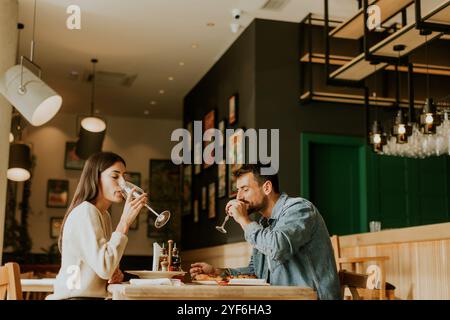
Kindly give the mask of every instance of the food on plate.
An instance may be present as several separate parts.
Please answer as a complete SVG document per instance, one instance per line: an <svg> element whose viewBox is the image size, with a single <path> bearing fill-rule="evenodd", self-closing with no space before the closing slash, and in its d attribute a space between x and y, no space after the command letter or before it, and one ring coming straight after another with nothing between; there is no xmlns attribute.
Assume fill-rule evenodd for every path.
<svg viewBox="0 0 450 320"><path fill-rule="evenodd" d="M231 279L257 279L256 275L250 274L240 274L236 276L228 275L224 274L220 275L210 274L197 274L194 278L193 280L200 281L217 281L218 283L222 283L227 282Z"/></svg>
<svg viewBox="0 0 450 320"><path fill-rule="evenodd" d="M224 279L220 276L218 276L211 274L197 274L196 276L195 274L194 280L199 281L221 281Z"/></svg>

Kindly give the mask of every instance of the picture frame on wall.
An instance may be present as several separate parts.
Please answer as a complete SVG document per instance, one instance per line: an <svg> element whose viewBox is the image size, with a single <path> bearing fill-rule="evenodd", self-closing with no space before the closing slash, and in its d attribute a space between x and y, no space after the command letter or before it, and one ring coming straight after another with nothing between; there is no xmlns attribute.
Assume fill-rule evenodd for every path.
<svg viewBox="0 0 450 320"><path fill-rule="evenodd" d="M68 204L69 192L69 181L65 180L49 179L47 185L47 193L46 206L49 208L67 208Z"/></svg>
<svg viewBox="0 0 450 320"><path fill-rule="evenodd" d="M227 191L226 186L226 182L227 178L226 173L227 166L224 160L222 160L218 165L218 198L222 198L226 196Z"/></svg>
<svg viewBox="0 0 450 320"><path fill-rule="evenodd" d="M205 139L203 148L204 147L205 148L210 144L215 142L212 138L214 134L207 133L207 129L212 129L216 127L216 111L217 110L213 109L207 113L204 117L203 121L203 125L204 141ZM206 159L204 159L205 161L203 164L203 168L207 168L211 166L214 161L214 156L215 156L214 152L212 152L205 155ZM208 140L212 140L212 141L208 141Z"/></svg>
<svg viewBox="0 0 450 320"><path fill-rule="evenodd" d="M182 204L183 211L183 215L187 215L191 214L192 210L192 191L191 193L192 185L192 165L185 165L183 166L182 181L182 196L183 206Z"/></svg>
<svg viewBox="0 0 450 320"><path fill-rule="evenodd" d="M208 218L211 219L216 217L216 183L214 182L212 183L210 183L208 187Z"/></svg>
<svg viewBox="0 0 450 320"><path fill-rule="evenodd" d="M149 164L149 199L151 207L158 213L168 210L171 212L171 217L168 223L162 228L155 228L156 215L148 211L146 223L147 223L147 237L159 241L163 239L172 239L178 243L181 236L181 227L180 229L182 211L181 202L181 173L180 166L173 163L171 159L150 159Z"/></svg>
<svg viewBox="0 0 450 320"><path fill-rule="evenodd" d="M244 162L245 154L245 150L243 149L244 131L243 129L237 129L234 134L229 137L229 148L227 158L230 162L228 170L228 194L229 198L234 198L237 194L237 180L234 173L241 168Z"/></svg>
<svg viewBox="0 0 450 320"><path fill-rule="evenodd" d="M125 177L126 181L128 181L139 187L143 187L141 185L141 173L139 172L127 172Z"/></svg>
<svg viewBox="0 0 450 320"><path fill-rule="evenodd" d="M194 172L196 175L201 173L202 154L202 144L200 141L196 143L194 147Z"/></svg>
<svg viewBox="0 0 450 320"><path fill-rule="evenodd" d="M191 162L193 159L192 155L193 145L193 122L191 121L186 124L186 129L187 129L189 133L189 137L188 146L189 154L191 154Z"/></svg>
<svg viewBox="0 0 450 320"><path fill-rule="evenodd" d="M82 170L84 166L85 160L81 159L75 152L76 146L76 142L66 142L65 151L65 153L64 168L70 170Z"/></svg>
<svg viewBox="0 0 450 320"><path fill-rule="evenodd" d="M194 202L194 217L193 219L194 223L198 223L199 219L199 203L198 199L195 199Z"/></svg>
<svg viewBox="0 0 450 320"><path fill-rule="evenodd" d="M239 96L237 93L229 97L228 102L228 123L229 125L233 125L237 123L238 119L238 108Z"/></svg>
<svg viewBox="0 0 450 320"><path fill-rule="evenodd" d="M55 239L59 237L60 231L62 226L63 218L61 217L51 217L50 220L50 238Z"/></svg>
<svg viewBox="0 0 450 320"><path fill-rule="evenodd" d="M201 208L202 210L206 210L207 208L207 187L205 186L202 187L201 200Z"/></svg>

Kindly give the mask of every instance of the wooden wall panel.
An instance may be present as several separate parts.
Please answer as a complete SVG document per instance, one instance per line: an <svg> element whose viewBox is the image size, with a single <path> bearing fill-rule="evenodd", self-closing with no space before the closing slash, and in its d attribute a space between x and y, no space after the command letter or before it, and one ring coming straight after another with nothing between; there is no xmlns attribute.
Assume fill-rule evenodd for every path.
<svg viewBox="0 0 450 320"><path fill-rule="evenodd" d="M396 287L395 295L401 299L415 300L428 299L450 299L450 223L388 230L375 233L367 233L340 237L341 257L380 256L389 256L390 258L386 263L386 280ZM247 266L252 250L251 246L245 242L230 244L182 252L184 270L189 270L190 263L198 261L204 261L219 267L236 267Z"/></svg>
<svg viewBox="0 0 450 320"><path fill-rule="evenodd" d="M396 286L396 296L402 299L450 299L450 239L443 240L423 241L417 242L399 243L388 245L384 244L356 247L341 248L341 253L342 257L374 256L389 256L390 258L386 263L386 280Z"/></svg>

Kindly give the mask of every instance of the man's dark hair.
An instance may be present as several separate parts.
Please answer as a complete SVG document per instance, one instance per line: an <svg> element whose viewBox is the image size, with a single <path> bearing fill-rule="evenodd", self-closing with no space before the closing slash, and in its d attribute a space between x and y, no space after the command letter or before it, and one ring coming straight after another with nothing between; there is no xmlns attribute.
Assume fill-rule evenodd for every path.
<svg viewBox="0 0 450 320"><path fill-rule="evenodd" d="M278 174L270 175L262 175L261 172L261 168L267 167L266 166L259 164L244 164L243 166L234 173L234 175L236 178L248 173L253 173L253 174L259 185L261 185L265 182L267 181L271 181L272 185L272 187L275 193L280 193L279 187L279 183Z"/></svg>

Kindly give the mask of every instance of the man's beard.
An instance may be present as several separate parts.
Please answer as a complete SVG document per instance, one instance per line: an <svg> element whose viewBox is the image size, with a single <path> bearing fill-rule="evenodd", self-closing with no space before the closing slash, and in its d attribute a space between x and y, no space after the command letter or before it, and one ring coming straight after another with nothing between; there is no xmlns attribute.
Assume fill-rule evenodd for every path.
<svg viewBox="0 0 450 320"><path fill-rule="evenodd" d="M264 195L264 196L261 202L257 204L253 205L249 205L247 210L249 214L262 212L263 211L267 208L268 204L268 196Z"/></svg>

